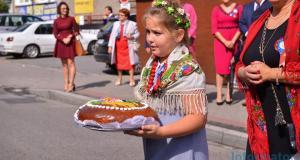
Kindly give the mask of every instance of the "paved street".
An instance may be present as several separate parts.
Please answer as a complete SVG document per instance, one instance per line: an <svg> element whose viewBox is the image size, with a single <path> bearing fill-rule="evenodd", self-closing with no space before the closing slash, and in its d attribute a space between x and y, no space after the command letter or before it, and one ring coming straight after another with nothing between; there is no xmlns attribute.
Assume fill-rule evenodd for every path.
<svg viewBox="0 0 300 160"><path fill-rule="evenodd" d="M11 59L8 57L0 57L0 121L3 123L0 127L0 160L53 160L121 160L138 160L142 159L143 155L141 139L125 135L119 132L99 132L81 128L75 125L73 119L73 115L78 106L70 105L56 101L41 98L35 95L29 94L26 90L30 89L53 90L62 91L62 76L60 64L58 60L51 57L44 57L36 59ZM92 56L86 56L77 58L78 73L76 83L79 89L74 93L91 97L112 96L122 98L133 98L132 89L127 84L119 87L114 86L115 75L104 72L105 65L100 63L95 62ZM210 113L216 113L211 116L211 120L219 119L236 126L243 125L245 117L244 108L235 106L229 109L234 110L233 114L222 115L222 112L228 110L228 106L218 107L209 105ZM237 160L241 159L243 150L209 142L209 155L212 160L228 159ZM209 99L210 105L214 103L213 98L213 93L209 93ZM241 103L240 98L235 103L236 106ZM21 90L16 90L12 88L21 88ZM230 118L235 114L234 119Z"/></svg>

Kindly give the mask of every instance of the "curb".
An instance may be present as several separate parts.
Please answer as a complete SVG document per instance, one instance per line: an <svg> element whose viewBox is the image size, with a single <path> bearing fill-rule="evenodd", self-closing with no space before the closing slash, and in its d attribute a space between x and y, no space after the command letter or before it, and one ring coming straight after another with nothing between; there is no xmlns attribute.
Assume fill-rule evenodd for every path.
<svg viewBox="0 0 300 160"><path fill-rule="evenodd" d="M207 140L216 143L228 146L237 148L244 149L246 148L247 140L247 133L244 132L237 129L233 129L219 126L215 125L214 124L213 122L209 122L206 124L206 128ZM52 90L32 89L28 89L28 93L44 98L65 103L79 107L79 106L84 104L88 101L95 98L93 98L89 97L72 93L68 93L56 90Z"/></svg>
<svg viewBox="0 0 300 160"><path fill-rule="evenodd" d="M31 94L44 98L52 100L61 102L72 105L76 106L80 107L79 106L84 104L88 101L92 99L94 99L93 98L81 95L70 93L68 93L56 90L52 90L34 89L28 89L28 92Z"/></svg>
<svg viewBox="0 0 300 160"><path fill-rule="evenodd" d="M247 141L247 133L235 130L225 128L217 126L212 125L208 123L207 125L206 123L207 140L210 141L220 144L233 147L242 149L246 149Z"/></svg>

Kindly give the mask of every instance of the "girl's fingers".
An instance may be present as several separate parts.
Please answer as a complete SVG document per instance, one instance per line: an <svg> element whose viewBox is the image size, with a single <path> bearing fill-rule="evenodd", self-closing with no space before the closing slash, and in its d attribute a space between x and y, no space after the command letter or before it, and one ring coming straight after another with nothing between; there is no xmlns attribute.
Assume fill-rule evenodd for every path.
<svg viewBox="0 0 300 160"><path fill-rule="evenodd" d="M145 131L149 131L153 130L154 126L155 125L144 125L143 127L142 125L142 130Z"/></svg>
<svg viewBox="0 0 300 160"><path fill-rule="evenodd" d="M131 131L124 131L125 134L137 136L140 136L145 133L144 132L143 130L133 130Z"/></svg>

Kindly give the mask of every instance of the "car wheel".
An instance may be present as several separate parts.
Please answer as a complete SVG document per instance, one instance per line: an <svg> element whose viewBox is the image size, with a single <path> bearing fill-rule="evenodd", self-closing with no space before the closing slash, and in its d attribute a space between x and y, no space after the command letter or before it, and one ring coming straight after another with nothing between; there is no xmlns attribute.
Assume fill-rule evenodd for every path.
<svg viewBox="0 0 300 160"><path fill-rule="evenodd" d="M26 47L23 52L24 54L25 55L30 58L34 58L38 57L39 53L40 55L39 47L35 45L30 45Z"/></svg>
<svg viewBox="0 0 300 160"><path fill-rule="evenodd" d="M96 41L91 41L88 46L87 50L88 54L94 54L96 51Z"/></svg>

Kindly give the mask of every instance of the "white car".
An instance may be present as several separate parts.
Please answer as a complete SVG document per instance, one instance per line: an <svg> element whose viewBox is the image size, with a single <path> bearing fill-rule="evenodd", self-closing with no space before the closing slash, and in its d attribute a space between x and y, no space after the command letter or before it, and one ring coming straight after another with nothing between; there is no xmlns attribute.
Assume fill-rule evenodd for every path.
<svg viewBox="0 0 300 160"><path fill-rule="evenodd" d="M42 21L44 22L39 22L27 23L18 28L14 31L9 33L0 33L0 53L5 54L10 54L17 58L23 57L24 55L30 58L35 58L41 55L46 55L53 54L54 49L56 40L52 33L53 25L53 21ZM93 53L95 49L95 45L97 38L95 34L81 33L80 40L82 44L84 49L89 53Z"/></svg>

